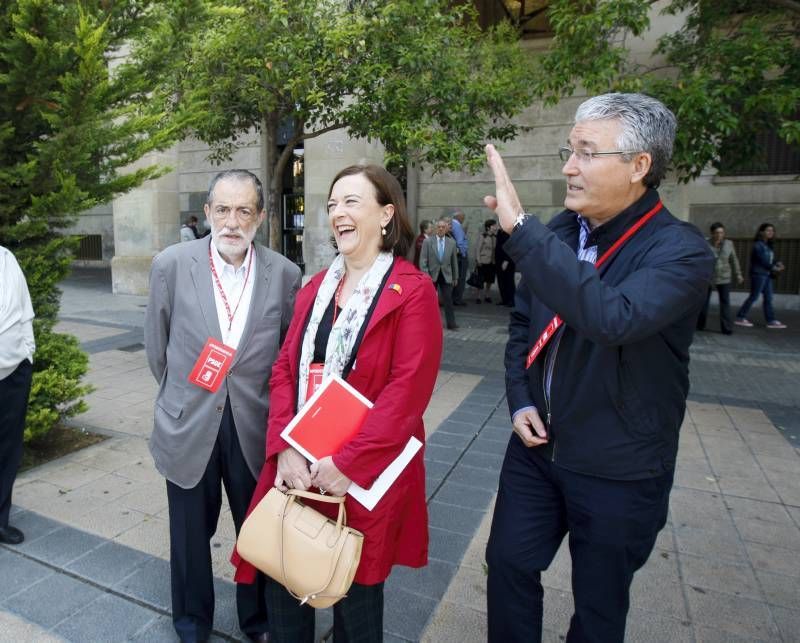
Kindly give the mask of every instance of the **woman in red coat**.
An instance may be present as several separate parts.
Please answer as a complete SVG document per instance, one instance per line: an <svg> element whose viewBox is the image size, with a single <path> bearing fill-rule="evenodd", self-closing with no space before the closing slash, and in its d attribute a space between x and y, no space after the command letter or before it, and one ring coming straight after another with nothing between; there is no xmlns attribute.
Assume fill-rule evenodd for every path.
<svg viewBox="0 0 800 643"><path fill-rule="evenodd" d="M430 400L441 359L442 339L436 294L431 281L404 258L413 240L400 184L386 169L371 165L346 167L332 181L328 203L329 220L339 253L329 269L314 276L298 294L293 319L279 357L272 368L266 459L251 506L256 505L271 487L303 489L313 488L338 496L345 495L351 481L366 489L398 455L412 436L425 443L422 415ZM365 534L361 560L348 596L334 605L334 642L380 642L383 635L383 584L395 563L419 568L427 563L428 536L423 452L422 448L371 512L347 495L345 503L349 525ZM308 372L324 361L324 376L338 374L374 403L360 432L337 453L310 466L307 460L279 435L313 391ZM301 604L278 583L269 579L266 594L272 643L314 641L314 609ZM252 582L256 570L234 554L237 582ZM310 502L318 510L335 518L336 506Z"/></svg>

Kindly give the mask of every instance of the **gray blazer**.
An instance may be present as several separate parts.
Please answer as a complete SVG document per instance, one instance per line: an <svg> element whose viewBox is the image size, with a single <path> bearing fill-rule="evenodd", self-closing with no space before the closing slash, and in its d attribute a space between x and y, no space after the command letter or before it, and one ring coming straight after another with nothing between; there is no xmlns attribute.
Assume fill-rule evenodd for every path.
<svg viewBox="0 0 800 643"><path fill-rule="evenodd" d="M240 446L251 473L257 479L265 459L265 442L271 369L292 316L295 296L301 281L300 268L282 256L257 244L252 298L246 324L234 359L225 381L215 394L188 382L188 377L209 336L221 341L208 255L210 237L170 246L154 258L151 270L149 299L145 317L145 347L150 369L160 385L155 403L154 426L149 447L159 472L180 487L191 488L199 482L206 468L216 440L226 398L229 397Z"/></svg>
<svg viewBox="0 0 800 643"><path fill-rule="evenodd" d="M424 240L421 250L420 257L420 270L425 273L430 275L434 282L438 281L439 274L442 273L446 282L451 284L459 279L458 262L455 242L450 236L445 236L444 255L442 261L439 260L438 253L438 236L434 234Z"/></svg>

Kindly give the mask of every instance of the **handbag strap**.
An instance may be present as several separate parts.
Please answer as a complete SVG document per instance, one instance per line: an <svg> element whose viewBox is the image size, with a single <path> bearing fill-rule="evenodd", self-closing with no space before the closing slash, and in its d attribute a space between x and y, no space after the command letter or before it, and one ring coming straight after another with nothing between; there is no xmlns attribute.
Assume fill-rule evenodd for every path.
<svg viewBox="0 0 800 643"><path fill-rule="evenodd" d="M287 494L292 502L291 496L300 497L333 504L339 504L339 513L337 519L337 529L346 524L347 520L345 505L345 496L338 497L320 494L308 491L293 489L288 489ZM291 504L287 505L287 511Z"/></svg>

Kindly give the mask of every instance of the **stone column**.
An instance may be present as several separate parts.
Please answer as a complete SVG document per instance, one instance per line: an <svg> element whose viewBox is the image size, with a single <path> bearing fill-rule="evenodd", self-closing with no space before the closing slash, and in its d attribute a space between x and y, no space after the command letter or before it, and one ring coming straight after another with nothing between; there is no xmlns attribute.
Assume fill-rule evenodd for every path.
<svg viewBox="0 0 800 643"><path fill-rule="evenodd" d="M350 139L343 128L305 141L304 168L305 210L303 241L303 253L305 264L306 276L310 277L320 270L329 266L334 256L334 250L330 243L331 233L327 215L327 198L330 181L343 168L352 164L383 164L383 147L377 143L371 143L363 139Z"/></svg>
<svg viewBox="0 0 800 643"><path fill-rule="evenodd" d="M148 293L148 279L152 257L166 246L179 241L180 215L178 192L178 172L173 170L160 178L148 181L138 188L115 199L113 205L115 255L111 262L113 293L143 295ZM156 164L176 168L178 164L178 146L164 152L150 154L136 163L132 169Z"/></svg>

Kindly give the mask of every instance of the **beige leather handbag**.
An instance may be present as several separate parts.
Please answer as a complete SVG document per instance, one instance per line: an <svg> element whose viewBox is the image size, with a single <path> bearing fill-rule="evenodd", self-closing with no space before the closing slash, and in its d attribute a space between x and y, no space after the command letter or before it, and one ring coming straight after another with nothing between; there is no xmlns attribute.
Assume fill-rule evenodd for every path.
<svg viewBox="0 0 800 643"><path fill-rule="evenodd" d="M324 495L292 489L285 493L273 486L242 524L236 547L241 557L284 586L293 596L315 608L329 607L345 596L351 585L359 563L363 544L363 534L346 526L345 498ZM298 497L339 504L338 518L335 522L314 509L297 500Z"/></svg>

